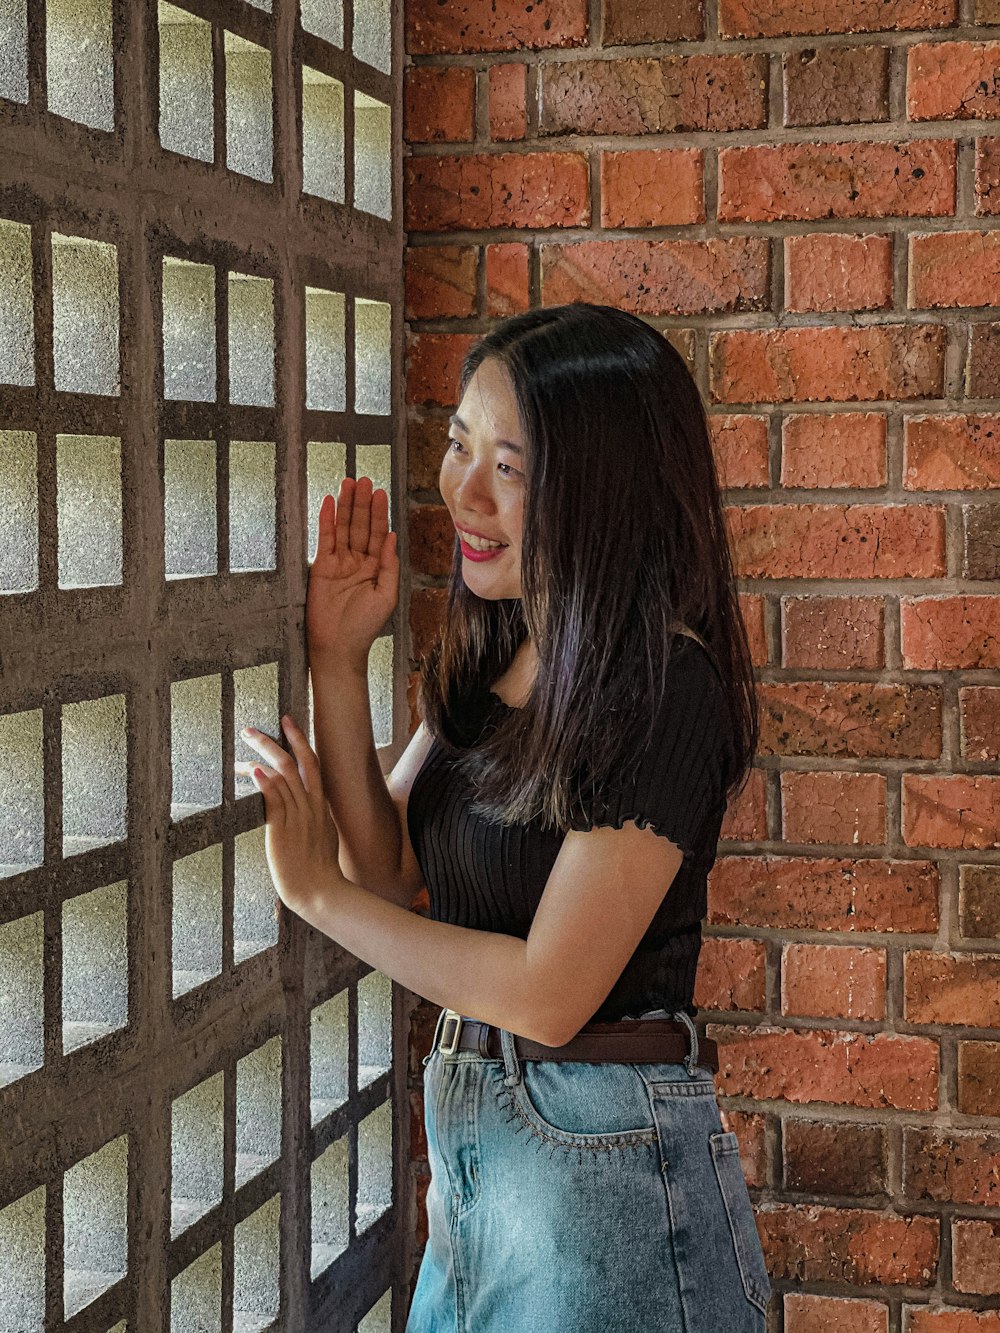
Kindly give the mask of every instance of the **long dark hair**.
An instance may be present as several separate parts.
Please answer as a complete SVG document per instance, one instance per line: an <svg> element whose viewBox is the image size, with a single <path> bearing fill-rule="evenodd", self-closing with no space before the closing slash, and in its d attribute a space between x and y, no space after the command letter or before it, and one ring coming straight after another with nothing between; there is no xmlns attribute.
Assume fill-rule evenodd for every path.
<svg viewBox="0 0 1000 1333"><path fill-rule="evenodd" d="M725 789L727 798L746 785L758 740L757 702L750 651L737 597L716 467L702 398L682 359L662 334L631 313L608 306L580 303L531 310L505 320L468 350L460 376L460 398L480 363L492 356L508 370L516 397L525 447L521 598L491 600L478 597L465 584L456 534L443 628L419 666L418 708L430 731L474 784L474 811L496 823L525 823L535 819L566 831L580 796L620 782L645 750L662 697L666 666L679 624L695 632L711 650L729 706L734 759ZM536 679L524 707L494 711L495 725L483 728L475 744L467 744L453 719L490 702L489 687L510 665L521 642L530 634L539 660Z"/></svg>

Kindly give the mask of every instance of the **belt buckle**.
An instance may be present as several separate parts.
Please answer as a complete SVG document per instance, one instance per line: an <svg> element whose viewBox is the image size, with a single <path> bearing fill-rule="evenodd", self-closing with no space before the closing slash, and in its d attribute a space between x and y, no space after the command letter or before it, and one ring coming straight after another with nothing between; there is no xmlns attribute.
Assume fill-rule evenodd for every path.
<svg viewBox="0 0 1000 1333"><path fill-rule="evenodd" d="M447 1055L455 1052L461 1032L463 1020L461 1015L455 1011L447 1009L443 1023L441 1038L438 1048L441 1053ZM446 1033L449 1022L453 1022L455 1026L449 1045Z"/></svg>

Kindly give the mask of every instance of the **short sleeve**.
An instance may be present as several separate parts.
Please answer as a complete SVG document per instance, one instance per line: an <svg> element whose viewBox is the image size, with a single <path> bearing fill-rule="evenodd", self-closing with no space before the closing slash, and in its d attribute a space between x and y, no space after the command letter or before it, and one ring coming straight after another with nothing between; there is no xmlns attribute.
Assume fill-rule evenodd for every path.
<svg viewBox="0 0 1000 1333"><path fill-rule="evenodd" d="M685 636L681 647L675 649L667 669L666 689L649 747L626 782L613 783L579 806L581 813L569 826L581 832L597 827L622 827L627 820L634 820L638 827L649 827L676 844L686 857L700 852L699 834L707 819L722 806L732 760L732 733L726 696L710 656L700 644Z"/></svg>

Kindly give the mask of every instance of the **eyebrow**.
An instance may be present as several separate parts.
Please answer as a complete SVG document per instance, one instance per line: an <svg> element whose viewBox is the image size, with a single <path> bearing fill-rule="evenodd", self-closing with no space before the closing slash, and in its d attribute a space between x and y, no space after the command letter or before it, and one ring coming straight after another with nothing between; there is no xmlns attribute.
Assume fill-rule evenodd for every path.
<svg viewBox="0 0 1000 1333"><path fill-rule="evenodd" d="M507 449L519 455L523 455L523 450L521 446L512 442L505 440L497 440L496 443L498 447ZM454 414L449 419L449 424L456 426L464 433L469 434L468 428L458 415Z"/></svg>

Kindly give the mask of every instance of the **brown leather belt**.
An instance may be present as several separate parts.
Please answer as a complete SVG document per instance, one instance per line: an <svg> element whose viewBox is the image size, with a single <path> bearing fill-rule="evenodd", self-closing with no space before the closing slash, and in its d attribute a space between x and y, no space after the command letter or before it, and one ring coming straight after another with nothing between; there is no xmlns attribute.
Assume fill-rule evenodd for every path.
<svg viewBox="0 0 1000 1333"><path fill-rule="evenodd" d="M690 1039L686 1027L678 1021L663 1019L627 1019L616 1022L598 1022L587 1024L567 1043L554 1048L513 1033L515 1053L522 1059L592 1062L661 1063L683 1063L690 1053ZM432 1049L448 1055L461 1050L477 1051L483 1058L502 1058L500 1028L444 1010ZM718 1071L718 1050L714 1040L699 1037L697 1065Z"/></svg>

